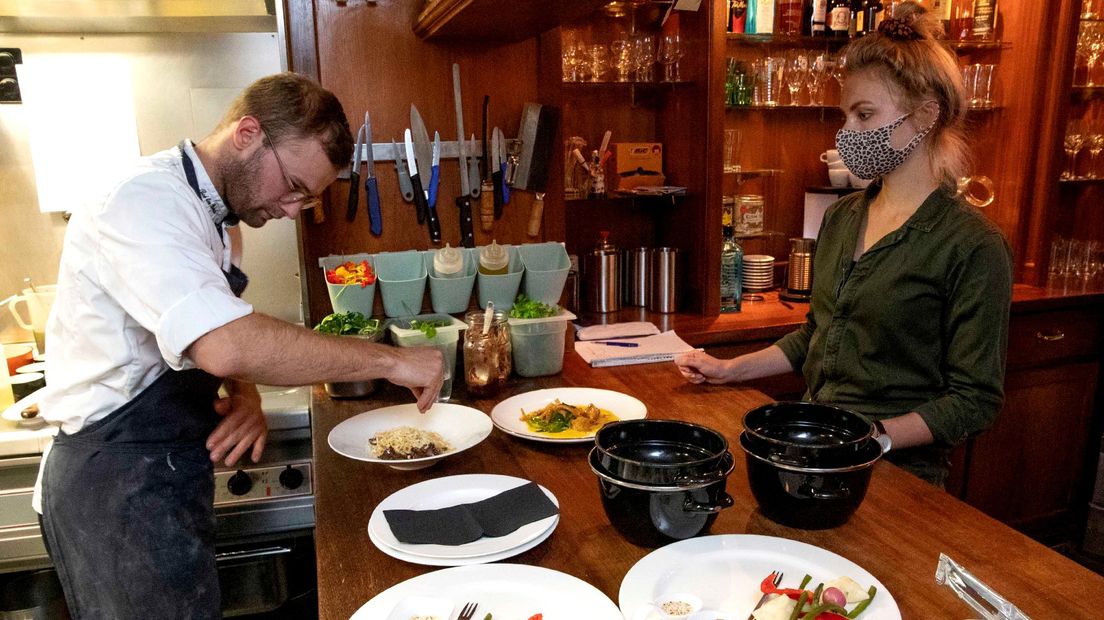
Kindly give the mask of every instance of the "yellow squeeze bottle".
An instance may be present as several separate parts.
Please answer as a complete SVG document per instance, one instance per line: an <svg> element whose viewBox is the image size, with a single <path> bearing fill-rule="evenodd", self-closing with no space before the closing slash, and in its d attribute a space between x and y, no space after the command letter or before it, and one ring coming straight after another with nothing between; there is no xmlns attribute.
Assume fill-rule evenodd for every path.
<svg viewBox="0 0 1104 620"><path fill-rule="evenodd" d="M509 256L506 247L498 244L494 240L490 245L482 247L479 252L479 272L485 275L504 275L508 273Z"/></svg>

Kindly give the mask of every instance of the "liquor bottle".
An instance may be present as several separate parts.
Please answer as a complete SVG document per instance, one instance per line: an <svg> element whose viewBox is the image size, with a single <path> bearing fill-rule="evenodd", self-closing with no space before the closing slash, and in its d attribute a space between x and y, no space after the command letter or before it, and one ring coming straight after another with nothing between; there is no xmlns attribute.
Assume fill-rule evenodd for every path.
<svg viewBox="0 0 1104 620"><path fill-rule="evenodd" d="M829 7L827 20L828 24L829 36L835 38L847 38L849 29L851 12L849 0L831 0Z"/></svg>
<svg viewBox="0 0 1104 620"><path fill-rule="evenodd" d="M884 17L884 6L880 0L864 0L863 9L863 21L865 32L869 33L878 31L877 29Z"/></svg>
<svg viewBox="0 0 1104 620"><path fill-rule="evenodd" d="M811 5L810 28L810 36L819 37L827 36L826 26L827 18L828 0L812 0Z"/></svg>
<svg viewBox="0 0 1104 620"><path fill-rule="evenodd" d="M995 39L996 26L998 11L998 0L973 0L973 18L971 36L972 39L982 41L991 41Z"/></svg>
<svg viewBox="0 0 1104 620"><path fill-rule="evenodd" d="M862 35L862 0L850 0L851 9L851 13L848 34L849 38L855 38Z"/></svg>
<svg viewBox="0 0 1104 620"><path fill-rule="evenodd" d="M728 32L737 33L744 33L746 30L746 23L748 4L748 0L729 0L728 28Z"/></svg>
<svg viewBox="0 0 1104 620"><path fill-rule="evenodd" d="M744 251L736 239L733 226L726 224L723 228L724 240L721 255L720 302L720 312L737 312L741 311L742 291L743 259Z"/></svg>
<svg viewBox="0 0 1104 620"><path fill-rule="evenodd" d="M802 30L803 4L802 0L779 0L778 4L779 20L779 30L780 34L794 36L800 35Z"/></svg>
<svg viewBox="0 0 1104 620"><path fill-rule="evenodd" d="M774 0L755 0L755 28L754 32L758 34L770 34L774 32L775 14L775 7Z"/></svg>

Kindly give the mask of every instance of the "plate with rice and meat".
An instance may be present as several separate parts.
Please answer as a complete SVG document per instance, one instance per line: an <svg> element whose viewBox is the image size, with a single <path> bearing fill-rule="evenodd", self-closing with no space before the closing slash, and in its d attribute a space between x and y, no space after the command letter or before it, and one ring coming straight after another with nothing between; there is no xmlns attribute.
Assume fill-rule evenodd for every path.
<svg viewBox="0 0 1104 620"><path fill-rule="evenodd" d="M483 441L491 432L493 425L488 416L479 410L451 403L436 403L424 414L419 412L414 404L395 405L365 412L344 420L332 429L328 436L328 444L335 452L352 459L383 464L402 470L413 470L427 467L446 457L463 451Z"/></svg>

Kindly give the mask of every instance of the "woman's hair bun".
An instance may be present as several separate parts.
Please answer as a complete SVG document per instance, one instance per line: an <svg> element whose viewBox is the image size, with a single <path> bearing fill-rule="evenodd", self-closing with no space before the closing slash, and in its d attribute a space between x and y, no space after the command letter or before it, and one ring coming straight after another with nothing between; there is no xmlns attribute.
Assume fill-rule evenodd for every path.
<svg viewBox="0 0 1104 620"><path fill-rule="evenodd" d="M879 27L879 31L896 40L939 39L945 37L942 22L932 13L928 9L917 2L910 0L897 4L892 16L886 18ZM898 22L889 26L890 32L882 28L888 22ZM903 24L907 28L901 28L899 24Z"/></svg>

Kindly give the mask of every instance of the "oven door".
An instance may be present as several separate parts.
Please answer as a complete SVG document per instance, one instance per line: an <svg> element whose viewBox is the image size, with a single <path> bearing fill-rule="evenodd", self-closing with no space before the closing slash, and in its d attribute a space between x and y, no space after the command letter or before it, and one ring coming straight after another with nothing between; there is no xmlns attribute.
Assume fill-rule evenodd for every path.
<svg viewBox="0 0 1104 620"><path fill-rule="evenodd" d="M216 555L222 596L222 616L255 620L285 618L317 618L317 600L313 537L310 531L283 534L277 538L262 538L248 542L219 544Z"/></svg>

